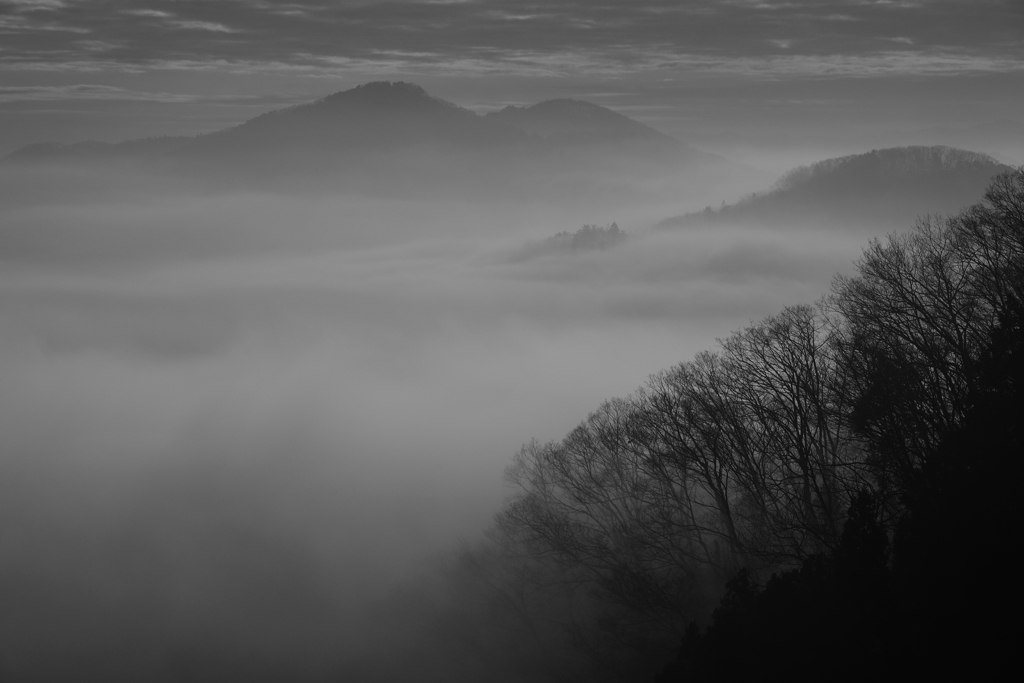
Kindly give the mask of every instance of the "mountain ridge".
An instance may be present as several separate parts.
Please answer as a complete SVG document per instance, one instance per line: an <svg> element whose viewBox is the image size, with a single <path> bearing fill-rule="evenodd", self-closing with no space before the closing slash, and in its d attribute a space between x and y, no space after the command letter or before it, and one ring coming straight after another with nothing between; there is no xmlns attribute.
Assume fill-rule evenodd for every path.
<svg viewBox="0 0 1024 683"><path fill-rule="evenodd" d="M620 113L586 101L566 98L557 98L523 106L510 105L498 111L480 115L459 105L430 94L419 85L401 81L376 81L333 93L312 101L267 111L237 124L196 136L159 136L131 139L116 143L92 141L69 143L43 142L26 145L4 156L5 160L15 161L58 157L63 152L71 154L119 150L123 152L149 141L170 141L161 151L170 151L191 144L217 138L233 132L263 129L283 119L295 118L314 120L328 114L346 116L345 108L410 113L446 114L464 121L485 121L498 124L506 136L511 129L520 131L533 141L565 143L593 142L600 135L606 135L604 142L634 139L655 140L693 149L681 141Z"/></svg>
<svg viewBox="0 0 1024 683"><path fill-rule="evenodd" d="M191 185L213 188L245 188L432 195L440 191L460 194L601 197L670 197L682 187L691 192L737 182L753 185L746 178L760 173L697 149L617 112L581 100L557 99L482 115L433 95L416 84L399 81L375 81L300 104L269 111L238 124L191 138L176 138L159 149L151 149L137 141L93 145L89 154L74 146L28 146L3 158L7 164L125 164Z"/></svg>
<svg viewBox="0 0 1024 683"><path fill-rule="evenodd" d="M606 108L585 101L566 98L557 98L526 106L509 105L498 111L485 114L486 118L504 122L545 139L558 139L564 135L601 133L624 137L679 141L640 122Z"/></svg>
<svg viewBox="0 0 1024 683"><path fill-rule="evenodd" d="M312 101L265 112L232 126L191 137L171 136L131 139L117 143L88 141L68 144L51 142L32 143L3 156L5 162L25 162L75 160L96 160L106 156L127 156L137 151L140 158L179 153L188 155L211 143L219 146L222 140L238 136L270 135L270 142L304 142L318 147L325 144L324 138L310 139L334 127L336 136L340 125L353 122L355 117L371 114L378 118L362 129L339 137L343 142L385 142L389 146L409 141L413 134L434 134L434 141L484 143L549 149L553 138L560 143L595 143L600 133L614 133L614 142L629 139L655 139L699 152L678 140L612 110L579 100L554 99L523 107L509 106L498 112L482 115L429 93L417 84L400 81L375 81L330 94ZM167 144L158 149L142 150L145 141L166 140ZM581 126L585 120L598 121L601 125ZM283 125L302 123L286 133ZM558 128L554 136L538 130ZM575 115L566 115L569 107Z"/></svg>
<svg viewBox="0 0 1024 683"><path fill-rule="evenodd" d="M985 154L942 145L893 147L823 160L790 170L765 191L753 194L732 204L664 219L657 225L662 228L725 224L754 225L804 225L825 224L846 226L871 225L901 230L925 213L951 213L980 200L992 176L1012 168Z"/></svg>

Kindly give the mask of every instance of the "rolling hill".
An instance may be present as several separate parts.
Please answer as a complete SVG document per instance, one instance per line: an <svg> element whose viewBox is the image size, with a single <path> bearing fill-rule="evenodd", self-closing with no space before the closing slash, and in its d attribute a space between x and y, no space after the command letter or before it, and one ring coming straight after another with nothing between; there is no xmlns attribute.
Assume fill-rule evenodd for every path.
<svg viewBox="0 0 1024 683"><path fill-rule="evenodd" d="M716 225L738 225L867 227L898 231L909 227L917 217L925 214L951 213L980 200L990 179L995 175L1010 168L987 155L944 146L912 146L876 150L866 153L829 159L789 171L766 192L753 194L737 203L665 219L659 225L664 228Z"/></svg>
<svg viewBox="0 0 1024 683"><path fill-rule="evenodd" d="M607 109L584 101L569 99L553 99L526 107L508 106L499 111L486 114L485 119L499 121L549 141L565 144L576 144L595 141L604 142L615 140L654 140L664 142L674 141L674 139L646 125Z"/></svg>
<svg viewBox="0 0 1024 683"><path fill-rule="evenodd" d="M583 101L568 99L555 99L524 107L508 106L499 111L487 114L486 119L502 123L542 140L548 156L570 160L575 163L600 162L603 155L605 163L627 165L639 162L669 166L703 163L708 164L719 164L725 161L720 157L700 150L633 119L608 109Z"/></svg>

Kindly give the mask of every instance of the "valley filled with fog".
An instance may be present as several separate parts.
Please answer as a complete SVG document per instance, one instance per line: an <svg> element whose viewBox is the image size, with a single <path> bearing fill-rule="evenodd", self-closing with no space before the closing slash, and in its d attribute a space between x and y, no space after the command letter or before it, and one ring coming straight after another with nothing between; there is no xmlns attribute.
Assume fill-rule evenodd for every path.
<svg viewBox="0 0 1024 683"><path fill-rule="evenodd" d="M449 611L474 609L446 580L458 549L479 544L509 494L502 475L524 442L559 440L605 400L629 394L654 374L715 346L717 340L789 305L816 303L837 274L850 274L864 246L932 210L952 211L980 199L988 179L1006 168L988 156L939 147L875 151L803 168L782 179L695 149L600 107L562 99L535 110L509 108L497 124L403 84L374 84L186 142L167 141L155 161L130 146L30 146L0 169L0 429L5 439L0 471L0 584L4 599L0 674L33 680L103 673L107 680L319 679L342 675L369 680L403 680L419 669L473 681L481 669L419 658L453 652L472 619L452 625ZM309 151L324 131L342 131L316 154ZM410 139L389 140L391 123Z"/></svg>
<svg viewBox="0 0 1024 683"><path fill-rule="evenodd" d="M1024 611L1013 573L1024 468L1024 350L1024 4L1020 0L580 2L510 0L148 0L138 3L67 0L0 0L0 683L408 683L680 683L920 680L934 667L986 681L1013 670L1019 635L1005 617Z"/></svg>
<svg viewBox="0 0 1024 683"><path fill-rule="evenodd" d="M866 233L707 228L655 232L649 207L599 207L293 196L242 192L231 194L149 196L90 202L82 198L3 208L3 268L0 277L0 411L5 442L3 477L4 584L29 582L6 610L4 633L17 666L38 666L55 642L87 659L130 651L141 667L163 650L193 657L197 638L218 651L258 645L288 661L311 648L326 667L365 609L464 541L476 539L506 495L501 474L522 442L560 437L604 399L631 391L650 374L713 345L714 339L791 302L812 302L826 291L831 277L851 264ZM627 239L605 249L549 250L535 248L556 233L616 220Z"/></svg>

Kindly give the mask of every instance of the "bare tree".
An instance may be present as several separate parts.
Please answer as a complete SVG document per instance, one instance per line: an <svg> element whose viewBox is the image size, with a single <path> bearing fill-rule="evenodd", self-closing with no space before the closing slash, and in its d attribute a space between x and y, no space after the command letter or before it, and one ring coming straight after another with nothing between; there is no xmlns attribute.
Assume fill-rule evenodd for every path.
<svg viewBox="0 0 1024 683"><path fill-rule="evenodd" d="M735 399L743 408L749 440L756 444L752 458L743 459L740 477L746 488L745 495L764 525L760 552L779 558L800 558L836 544L853 484L857 448L849 440L845 422L845 373L837 361L833 327L821 312L807 306L789 307L778 315L769 317L724 341L725 360L734 383Z"/></svg>
<svg viewBox="0 0 1024 683"><path fill-rule="evenodd" d="M673 490L672 483L652 476L650 454L645 444L633 438L634 402L622 399L606 403L560 442L544 445L534 442L523 447L507 471L507 479L519 491L497 520L507 534L517 536L534 553L571 569L569 574L578 586L599 592L609 602L627 609L634 624L674 631L679 626L680 614L691 613L708 601L700 559L705 558L698 541L678 530L680 491Z"/></svg>
<svg viewBox="0 0 1024 683"><path fill-rule="evenodd" d="M621 608L618 618L641 628L675 632L688 620L707 610L727 577L743 566L768 571L820 551L838 538L845 510L857 479L854 459L859 452L845 430L844 379L836 360L833 325L818 309L796 306L725 339L720 353L701 353L696 359L654 376L632 396L607 402L560 442L524 445L508 469L506 478L518 491L498 518L498 527L533 556L566 568L566 580Z"/></svg>
<svg viewBox="0 0 1024 683"><path fill-rule="evenodd" d="M972 399L971 373L992 332L1009 309L1010 301L1020 301L1024 252L1024 170L997 176L985 197L987 201L948 219L923 218L912 233L871 243L858 264L858 277L836 279L829 305L845 319L842 362L848 370L853 407L851 418L872 449L878 478L883 487L907 485L943 436L961 424Z"/></svg>
<svg viewBox="0 0 1024 683"><path fill-rule="evenodd" d="M528 587L533 599L556 586L570 606L561 627L598 658L609 656L611 640L594 635L614 632L620 644L677 634L688 621L709 611L726 578L745 566L756 579L839 546L847 511L859 490L874 487L888 514L899 515L895 501L943 437L961 424L975 395L971 369L979 362L993 331L1024 299L1024 170L996 178L983 203L949 219L921 219L913 233L870 244L858 264L858 277L836 279L831 297L817 307L795 305L720 340L720 348L657 374L631 396L606 402L561 441L523 445L505 474L515 493L497 519L494 533L518 569L505 584L509 604L518 604Z"/></svg>

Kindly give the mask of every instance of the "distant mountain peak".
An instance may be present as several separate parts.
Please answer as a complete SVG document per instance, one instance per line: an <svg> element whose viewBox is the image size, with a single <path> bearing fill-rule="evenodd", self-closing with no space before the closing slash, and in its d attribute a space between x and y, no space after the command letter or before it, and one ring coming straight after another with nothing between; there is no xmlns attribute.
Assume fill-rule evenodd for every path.
<svg viewBox="0 0 1024 683"><path fill-rule="evenodd" d="M472 111L431 95L418 85L400 81L376 81L331 94L311 102L264 113L237 126L212 133L199 140L196 150L211 142L220 156L227 153L227 146L234 146L233 154L254 155L262 149L267 154L276 154L283 149L300 150L303 154L340 159L341 151L368 150L392 150L402 146L429 143L462 145L487 144L487 131L482 130L483 120ZM498 145L508 141L492 135Z"/></svg>
<svg viewBox="0 0 1024 683"><path fill-rule="evenodd" d="M385 109L392 108L416 109L421 108L441 108L469 113L470 111L456 104L430 94L419 85L402 81L376 81L357 86L353 88L331 94L304 106L318 109L353 106Z"/></svg>
<svg viewBox="0 0 1024 683"><path fill-rule="evenodd" d="M374 81L356 86L350 90L361 92L372 92L379 91L402 92L413 94L426 96L427 92L420 86L416 84L404 81L392 81L384 80L382 81Z"/></svg>
<svg viewBox="0 0 1024 683"><path fill-rule="evenodd" d="M257 128L268 125L278 125L277 122L294 117L302 117L307 123L318 118L320 123L329 122L341 114L364 116L382 115L389 116L416 116L425 111L476 117L474 113L455 104L431 95L417 84L401 81L375 81L330 94L313 101L266 112L237 126L212 133L213 136L221 136L224 132Z"/></svg>
<svg viewBox="0 0 1024 683"><path fill-rule="evenodd" d="M721 172L729 164L717 156L705 154L628 117L592 103L566 98L550 100L527 107L512 107L484 116L432 95L414 82L375 80L312 101L267 112L234 126L192 138L129 142L118 145L95 143L72 146L53 145L22 150L10 155L11 164L39 159L47 164L115 159L120 163L146 163L157 172L191 178L203 176L229 186L286 184L354 188L385 193L390 185L419 192L428 187L502 187L531 187L548 193L554 179L575 191L604 184L630 192L667 183L677 174L691 173L698 163ZM648 186L638 181L639 177L652 180Z"/></svg>
<svg viewBox="0 0 1024 683"><path fill-rule="evenodd" d="M421 87L412 83L401 81L376 81L353 87L347 90L341 91L328 95L312 104L327 103L341 99L363 99L367 100L412 99L422 98L427 99L436 99L431 96Z"/></svg>
<svg viewBox="0 0 1024 683"><path fill-rule="evenodd" d="M531 134L550 139L554 138L601 137L608 139L671 139L664 134L640 122L601 106L589 102L561 97L522 107L511 105L486 116L513 126Z"/></svg>

